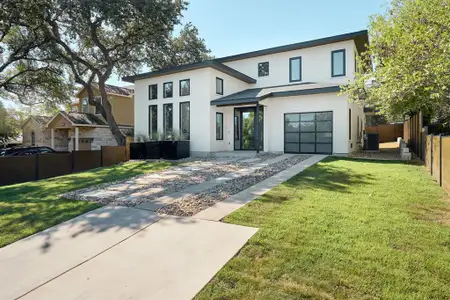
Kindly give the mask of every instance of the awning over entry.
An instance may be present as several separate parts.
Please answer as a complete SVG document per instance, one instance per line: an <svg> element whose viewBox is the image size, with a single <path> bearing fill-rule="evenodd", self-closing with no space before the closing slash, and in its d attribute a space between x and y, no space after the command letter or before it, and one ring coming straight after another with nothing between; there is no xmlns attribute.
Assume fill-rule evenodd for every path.
<svg viewBox="0 0 450 300"><path fill-rule="evenodd" d="M255 104L259 101L263 100L267 98L286 97L303 95L307 95L325 93L336 93L340 91L340 86L336 85L312 83L303 83L301 84L295 84L262 88L257 88L249 89L213 100L210 103L211 106L227 106L238 105Z"/></svg>

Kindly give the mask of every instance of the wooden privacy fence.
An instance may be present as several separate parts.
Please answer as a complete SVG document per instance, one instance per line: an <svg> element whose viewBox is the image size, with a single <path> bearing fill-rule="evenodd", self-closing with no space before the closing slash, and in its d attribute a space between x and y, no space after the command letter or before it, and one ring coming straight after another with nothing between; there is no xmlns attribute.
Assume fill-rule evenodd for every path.
<svg viewBox="0 0 450 300"><path fill-rule="evenodd" d="M103 146L101 150L89 151L77 151L61 153L53 153L24 156L0 157L0 186L59 176L77 172L80 172L104 166L108 166L127 161L126 149L125 146Z"/></svg>
<svg viewBox="0 0 450 300"><path fill-rule="evenodd" d="M403 124L379 124L381 125L371 126L366 126L366 132L369 133L378 133L379 135L379 141L380 143L396 141L398 137L403 137L404 129Z"/></svg>
<svg viewBox="0 0 450 300"><path fill-rule="evenodd" d="M435 180L450 194L450 136L442 136L426 135L425 152L425 164L427 169Z"/></svg>

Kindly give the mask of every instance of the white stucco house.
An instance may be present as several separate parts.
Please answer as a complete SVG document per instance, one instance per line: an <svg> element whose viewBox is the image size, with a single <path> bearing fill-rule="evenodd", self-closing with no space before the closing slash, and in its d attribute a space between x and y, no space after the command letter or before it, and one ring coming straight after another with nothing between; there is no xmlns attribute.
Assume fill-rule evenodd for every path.
<svg viewBox="0 0 450 300"><path fill-rule="evenodd" d="M125 77L123 81L135 83L134 123L135 134L153 137L162 132L167 138L175 131L179 132L183 139L190 139L191 155L206 155L213 152L224 151L253 150L272 152L299 153L320 153L346 155L358 149L361 143L365 120L363 107L349 102L347 95L339 95L340 87L354 80L356 69L356 56L364 52L368 43L368 32L360 31L246 53Z"/></svg>

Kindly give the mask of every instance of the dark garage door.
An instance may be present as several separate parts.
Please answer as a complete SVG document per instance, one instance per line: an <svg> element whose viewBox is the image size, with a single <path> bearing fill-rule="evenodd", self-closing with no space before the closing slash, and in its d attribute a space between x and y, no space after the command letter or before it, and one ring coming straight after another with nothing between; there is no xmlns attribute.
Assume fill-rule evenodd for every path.
<svg viewBox="0 0 450 300"><path fill-rule="evenodd" d="M333 122L333 116L332 112L317 112L313 113L286 113L284 116L285 121L284 132L284 151L287 153L310 153L331 154L333 149L332 145L333 131L332 120Z"/></svg>

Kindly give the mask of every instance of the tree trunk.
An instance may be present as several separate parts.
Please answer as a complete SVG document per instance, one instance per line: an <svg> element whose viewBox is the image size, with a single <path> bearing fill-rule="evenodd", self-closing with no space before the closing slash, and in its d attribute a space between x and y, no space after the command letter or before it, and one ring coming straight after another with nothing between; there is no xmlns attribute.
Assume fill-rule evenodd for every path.
<svg viewBox="0 0 450 300"><path fill-rule="evenodd" d="M120 130L118 126L112 113L112 107L110 103L109 102L107 94L105 88L105 82L101 79L99 79L99 89L102 99L102 103L103 111L102 113L106 120L109 126L109 128L119 146L124 145L125 145L125 136Z"/></svg>

